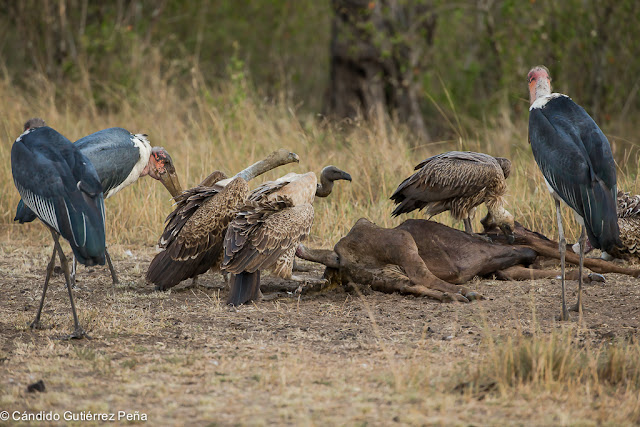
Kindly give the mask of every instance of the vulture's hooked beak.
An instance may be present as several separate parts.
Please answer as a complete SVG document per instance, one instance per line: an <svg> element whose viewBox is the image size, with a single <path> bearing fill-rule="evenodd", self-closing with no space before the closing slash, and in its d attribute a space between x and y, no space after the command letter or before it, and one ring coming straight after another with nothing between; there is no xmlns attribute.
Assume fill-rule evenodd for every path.
<svg viewBox="0 0 640 427"><path fill-rule="evenodd" d="M340 179L350 181L351 183L352 179L352 178L350 174L344 171L343 170Z"/></svg>
<svg viewBox="0 0 640 427"><path fill-rule="evenodd" d="M165 187L174 198L182 193L182 188L175 170L173 162L167 151L161 147L153 147L151 155L152 162L152 167L149 174L154 178L160 180Z"/></svg>
<svg viewBox="0 0 640 427"><path fill-rule="evenodd" d="M514 244L515 240L515 236L513 231L510 226L506 225L501 225L500 228L501 230L504 234L507 240L507 241L510 245Z"/></svg>

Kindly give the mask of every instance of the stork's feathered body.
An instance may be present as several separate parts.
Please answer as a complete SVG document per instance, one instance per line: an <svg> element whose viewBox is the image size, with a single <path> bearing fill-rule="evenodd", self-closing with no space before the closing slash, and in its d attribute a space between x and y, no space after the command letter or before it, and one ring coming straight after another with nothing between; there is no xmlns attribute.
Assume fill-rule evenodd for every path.
<svg viewBox="0 0 640 427"><path fill-rule="evenodd" d="M216 171L210 175L199 185L184 192L176 198L177 204L173 212L167 217L165 229L157 245L163 250L155 256L148 269L146 276L147 282L155 285L157 290L166 290L189 278L195 278L211 269L218 270L222 257L224 236L228 225L235 215L238 207L242 205L249 193L247 181L273 168L299 160L297 155L282 149L270 154L266 159L258 162L229 179L221 171Z"/></svg>
<svg viewBox="0 0 640 427"><path fill-rule="evenodd" d="M449 210L456 220L464 220L466 231L471 232L469 218L478 205L485 203L494 220L508 233L513 231L513 218L509 212L504 209L504 196L507 190L506 180L510 172L511 162L505 158L496 158L483 153L452 151L430 157L415 167L416 172L401 183L390 198L398 205L391 214L395 216L423 208L430 217Z"/></svg>
<svg viewBox="0 0 640 427"><path fill-rule="evenodd" d="M57 239L60 234L68 241L77 260L86 265L105 264L105 252L104 203L101 184L93 165L68 139L49 127L28 128L14 143L11 152L11 163L14 182L27 208L50 228L54 241L54 252L48 267L41 303L33 327L38 325L49 279L52 271L57 250L65 274L73 311L75 327L74 337L85 336L78 322L69 279L66 260Z"/></svg>
<svg viewBox="0 0 640 427"><path fill-rule="evenodd" d="M114 195L143 176L148 175L162 182L165 187L174 197L180 194L181 188L171 157L163 147L151 147L146 134L134 134L123 128L113 127L96 132L77 140L73 145L91 162L99 177L105 199ZM30 222L36 218L34 214L21 200L17 207L15 220L21 223ZM43 119L30 119L25 125L25 129L45 126ZM116 274L107 250L106 255L114 284L118 282ZM75 261L74 259L71 278L75 282Z"/></svg>
<svg viewBox="0 0 640 427"><path fill-rule="evenodd" d="M580 242L580 279L582 277L582 265L586 235L594 247L608 251L621 244L619 237L616 209L616 172L609 142L597 125L585 110L565 95L551 92L550 79L547 68L539 66L534 68L527 74L530 92L529 139L535 160L544 176L547 187L555 200L558 220L562 273L563 320L568 318L565 300L564 273L564 256L566 248L560 213L560 200L568 205L573 211L583 228ZM579 288L577 310L581 310L581 298L582 280L579 279Z"/></svg>
<svg viewBox="0 0 640 427"><path fill-rule="evenodd" d="M229 225L224 242L224 257L221 270L234 274L228 304L239 305L259 298L260 271L271 270L280 278L291 278L296 247L309 235L314 215L313 202L317 187L317 179L313 171L306 174L288 174L278 180L266 183L255 189Z"/></svg>

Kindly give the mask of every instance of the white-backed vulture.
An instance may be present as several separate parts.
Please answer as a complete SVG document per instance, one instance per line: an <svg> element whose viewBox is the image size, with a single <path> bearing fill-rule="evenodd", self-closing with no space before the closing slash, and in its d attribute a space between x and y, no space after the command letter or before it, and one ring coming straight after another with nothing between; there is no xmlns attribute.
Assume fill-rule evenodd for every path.
<svg viewBox="0 0 640 427"><path fill-rule="evenodd" d="M147 282L154 284L157 290L166 290L189 278L194 278L206 272L211 268L216 269L220 266L224 236L228 225L235 215L237 208L242 205L249 192L247 181L276 167L293 162L299 162L298 156L294 153L281 149L229 179L220 171L213 172L199 185L184 192L175 198L177 205L173 212L167 217L165 229L158 243L162 251L155 256L150 265L146 275Z"/></svg>
<svg viewBox="0 0 640 427"><path fill-rule="evenodd" d="M618 224L620 232L621 247L616 247L607 252L603 252L602 258L606 260L611 260L615 258L626 259L640 258L640 195L635 195L631 196L629 192L617 191L617 212ZM585 246L585 253L595 249L588 239ZM573 247L574 252L578 253L579 245L577 242Z"/></svg>
<svg viewBox="0 0 640 427"><path fill-rule="evenodd" d="M452 151L429 157L415 167L416 172L401 183L390 198L398 205L391 214L395 216L418 209L424 209L429 217L449 210L455 219L464 221L466 232L473 233L470 218L478 205L485 203L489 212L493 219L507 236L513 235L514 218L504 207L504 196L507 190L506 180L510 172L511 162L505 158L495 158L484 153Z"/></svg>
<svg viewBox="0 0 640 427"><path fill-rule="evenodd" d="M265 183L254 190L229 226L224 241L224 257L222 263L222 270L233 274L228 303L235 306L258 299L260 295L260 271L271 269L276 276L291 280L294 259L296 248L308 235L312 227L314 215L313 202L315 196L328 197L335 179L351 180L351 175L332 166L323 169L319 185L315 173L297 174L291 173L274 181Z"/></svg>

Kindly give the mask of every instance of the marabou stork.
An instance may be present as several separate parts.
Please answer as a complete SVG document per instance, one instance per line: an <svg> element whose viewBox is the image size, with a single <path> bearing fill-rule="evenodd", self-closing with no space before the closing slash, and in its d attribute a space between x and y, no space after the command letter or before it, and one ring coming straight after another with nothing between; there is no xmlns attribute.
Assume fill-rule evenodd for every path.
<svg viewBox="0 0 640 427"><path fill-rule="evenodd" d="M616 170L608 140L594 121L585 110L565 95L551 92L551 79L545 66L536 66L528 72L528 82L530 93L529 140L535 160L544 176L546 184L555 202L558 225L562 278L562 320L569 319L565 299L565 259L566 245L561 218L560 201L565 202L573 211L581 226L578 301L572 310L582 313L582 275L586 236L595 247L607 251L621 245L616 210Z"/></svg>
<svg viewBox="0 0 640 427"><path fill-rule="evenodd" d="M109 198L141 177L147 175L161 182L173 197L178 196L182 191L171 157L163 147L152 147L144 134L133 134L122 128L115 127L102 130L81 138L74 144L92 163L100 179L105 199ZM33 221L36 216L20 201L18 205L15 219L21 223ZM25 122L25 130L36 127L45 126L43 119L35 118ZM106 257L114 285L118 283L117 276L107 250ZM75 283L76 263L74 258L71 276L72 283Z"/></svg>
<svg viewBox="0 0 640 427"><path fill-rule="evenodd" d="M87 336L79 324L72 293L67 261L59 243L60 235L68 241L77 260L85 265L104 265L105 261L104 203L101 183L93 166L77 147L66 138L51 128L42 126L28 129L13 143L11 154L11 164L14 183L26 207L50 229L54 244L53 254L47 268L46 276L41 300L35 320L31 324L31 328L38 328L49 280L55 264L55 255L57 251L64 274L72 309L75 330L68 338L81 338Z"/></svg>

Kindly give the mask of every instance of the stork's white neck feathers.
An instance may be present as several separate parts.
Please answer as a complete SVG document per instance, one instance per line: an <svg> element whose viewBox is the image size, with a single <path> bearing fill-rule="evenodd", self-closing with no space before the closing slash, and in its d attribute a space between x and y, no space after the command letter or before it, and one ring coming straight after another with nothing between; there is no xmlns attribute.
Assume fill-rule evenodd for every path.
<svg viewBox="0 0 640 427"><path fill-rule="evenodd" d="M568 97L567 95L559 93L552 93L550 94L538 97L531 105L529 110L537 109L541 109L545 107L548 102L553 99L561 97Z"/></svg>
<svg viewBox="0 0 640 427"><path fill-rule="evenodd" d="M138 179L145 168L148 164L152 149L148 140L144 134L131 134L131 140L133 143L139 150L140 157L127 177L121 184L104 194L104 198L106 199L120 191L120 190L133 183Z"/></svg>

